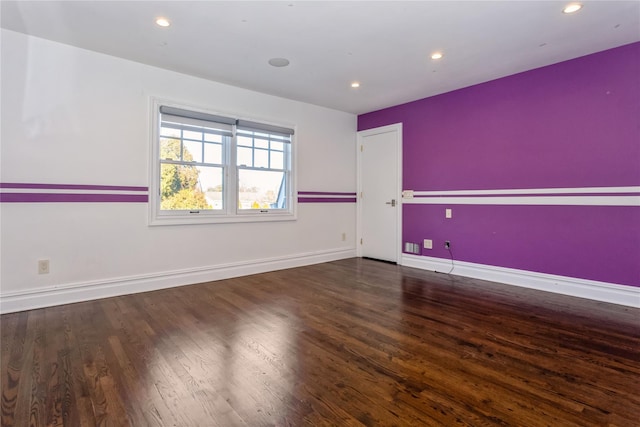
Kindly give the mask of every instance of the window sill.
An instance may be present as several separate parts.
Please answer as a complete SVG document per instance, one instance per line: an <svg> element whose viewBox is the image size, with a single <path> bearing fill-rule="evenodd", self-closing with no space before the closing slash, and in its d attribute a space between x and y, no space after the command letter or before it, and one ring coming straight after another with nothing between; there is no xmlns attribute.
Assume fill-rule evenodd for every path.
<svg viewBox="0 0 640 427"><path fill-rule="evenodd" d="M294 213L271 213L249 212L235 215L212 215L202 214L180 215L164 215L150 218L149 225L154 226L186 225L207 224L244 223L287 221L296 221L298 216Z"/></svg>

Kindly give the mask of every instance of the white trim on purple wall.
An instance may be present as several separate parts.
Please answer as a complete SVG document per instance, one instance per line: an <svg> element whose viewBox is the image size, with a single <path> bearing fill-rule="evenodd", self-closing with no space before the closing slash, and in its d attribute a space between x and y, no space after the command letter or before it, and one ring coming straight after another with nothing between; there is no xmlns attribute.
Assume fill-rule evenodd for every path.
<svg viewBox="0 0 640 427"><path fill-rule="evenodd" d="M441 191L417 191L405 190L402 194L411 193L413 197L406 197L402 199L402 204L448 204L471 205L546 205L569 206L640 206L640 186L627 186L625 187L587 187L565 188L515 189L459 190Z"/></svg>
<svg viewBox="0 0 640 427"><path fill-rule="evenodd" d="M640 196L537 196L509 196L505 197L429 197L409 199L403 199L403 204L440 204L473 205L546 205L569 206L640 206Z"/></svg>
<svg viewBox="0 0 640 427"><path fill-rule="evenodd" d="M604 302L633 307L640 308L640 288L636 287L542 273L459 261L454 261L452 274L467 277L512 285ZM403 254L401 264L404 266L444 273L451 271L452 264L451 260L438 258Z"/></svg>
<svg viewBox="0 0 640 427"><path fill-rule="evenodd" d="M640 186L623 186L619 187L586 187L564 188L541 188L519 189L499 189L477 190L456 190L434 191L413 191L414 196L432 196L479 195L511 195L515 194L519 195L554 194L574 194L578 193L583 194L623 193L640 193Z"/></svg>

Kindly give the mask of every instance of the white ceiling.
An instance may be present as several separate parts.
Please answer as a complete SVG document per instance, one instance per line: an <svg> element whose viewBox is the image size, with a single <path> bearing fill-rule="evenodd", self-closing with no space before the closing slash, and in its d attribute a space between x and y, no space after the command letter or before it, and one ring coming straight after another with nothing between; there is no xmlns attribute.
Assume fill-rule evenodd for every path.
<svg viewBox="0 0 640 427"><path fill-rule="evenodd" d="M8 1L1 2L1 27L8 29L248 89L358 114L430 96L640 40L640 1L583 1L584 9L569 16L560 12L569 1L202 1ZM290 59L289 67L275 69L267 61L275 56ZM169 28L160 28L153 23L157 16L165 16L173 22ZM430 60L430 53L441 50L445 56L439 61ZM362 84L359 89L350 89L350 83L357 80Z"/></svg>

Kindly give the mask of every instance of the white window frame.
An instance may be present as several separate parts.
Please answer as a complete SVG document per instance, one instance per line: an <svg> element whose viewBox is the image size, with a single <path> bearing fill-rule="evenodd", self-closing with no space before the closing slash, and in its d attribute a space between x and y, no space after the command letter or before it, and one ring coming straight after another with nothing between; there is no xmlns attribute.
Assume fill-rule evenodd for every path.
<svg viewBox="0 0 640 427"><path fill-rule="evenodd" d="M155 97L151 97L150 108L150 157L149 214L149 226L164 225L201 224L252 222L289 221L297 220L297 201L295 157L295 126L291 125L241 117L237 115L223 113ZM233 135L230 143L223 147L225 162L224 167L223 188L224 210L202 210L198 211L176 210L172 211L160 209L160 122L160 106L179 108L191 112L235 118L241 123L258 123L262 125L293 129L294 133L291 137L288 154L285 158L285 174L288 185L286 197L288 201L286 209L240 209L238 205L238 172L240 168L237 164L237 126L233 125Z"/></svg>

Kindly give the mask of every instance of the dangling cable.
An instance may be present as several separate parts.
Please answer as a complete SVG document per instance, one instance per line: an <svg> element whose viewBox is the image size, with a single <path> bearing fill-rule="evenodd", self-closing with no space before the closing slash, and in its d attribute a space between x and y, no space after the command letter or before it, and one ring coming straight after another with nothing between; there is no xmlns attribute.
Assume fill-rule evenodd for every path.
<svg viewBox="0 0 640 427"><path fill-rule="evenodd" d="M451 268L447 274L450 274L454 269L454 260L450 244L449 244L447 248L448 252L449 251L451 259Z"/></svg>

